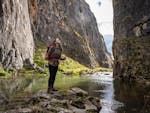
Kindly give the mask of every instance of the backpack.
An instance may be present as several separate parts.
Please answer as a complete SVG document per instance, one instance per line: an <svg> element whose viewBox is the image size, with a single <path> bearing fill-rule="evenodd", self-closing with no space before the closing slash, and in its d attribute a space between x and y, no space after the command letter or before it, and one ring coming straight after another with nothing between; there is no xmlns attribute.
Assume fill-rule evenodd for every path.
<svg viewBox="0 0 150 113"><path fill-rule="evenodd" d="M54 58L56 59L60 59L61 58L62 48L61 47L57 47L53 46L54 47L49 48L51 47L48 47L47 50L45 59L47 60L50 60Z"/></svg>
<svg viewBox="0 0 150 113"><path fill-rule="evenodd" d="M61 47L52 47L51 50L51 56L50 54L51 57L56 59L60 59L62 51Z"/></svg>

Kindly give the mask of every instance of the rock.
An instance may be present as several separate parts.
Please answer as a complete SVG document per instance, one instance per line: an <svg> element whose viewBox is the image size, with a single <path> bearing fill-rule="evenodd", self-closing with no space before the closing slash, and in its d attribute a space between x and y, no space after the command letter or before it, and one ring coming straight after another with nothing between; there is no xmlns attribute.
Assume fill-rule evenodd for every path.
<svg viewBox="0 0 150 113"><path fill-rule="evenodd" d="M46 93L48 92L45 90L40 90L33 96L36 97L37 97L45 99L50 99L50 95Z"/></svg>
<svg viewBox="0 0 150 113"><path fill-rule="evenodd" d="M44 108L50 109L51 107L50 103L51 105L50 101L44 101L43 103L43 101L39 103L40 106Z"/></svg>
<svg viewBox="0 0 150 113"><path fill-rule="evenodd" d="M83 109L80 109L73 106L70 106L70 108L73 112L74 113L85 113L87 112Z"/></svg>
<svg viewBox="0 0 150 113"><path fill-rule="evenodd" d="M76 93L74 91L70 90L68 90L67 93L67 98L69 98L76 99L77 97Z"/></svg>
<svg viewBox="0 0 150 113"><path fill-rule="evenodd" d="M41 68L36 68L35 71L36 72L43 74L47 74L45 70Z"/></svg>
<svg viewBox="0 0 150 113"><path fill-rule="evenodd" d="M89 94L87 92L79 88L75 87L76 88L71 88L72 91L78 96L87 96Z"/></svg>
<svg viewBox="0 0 150 113"><path fill-rule="evenodd" d="M150 82L148 80L145 84L148 86L150 86Z"/></svg>
<svg viewBox="0 0 150 113"><path fill-rule="evenodd" d="M85 99L77 98L79 99L71 100L70 104L71 102L71 105L80 109L85 109L84 100Z"/></svg>
<svg viewBox="0 0 150 113"><path fill-rule="evenodd" d="M32 105L28 106L32 109L32 113L40 113L44 111L46 113L48 113L46 110L41 108L40 106L36 105L30 106Z"/></svg>
<svg viewBox="0 0 150 113"><path fill-rule="evenodd" d="M127 78L127 80L133 79L139 81L138 79L141 79L140 76L144 76L142 77L144 78L149 75L150 65L149 59L150 57L149 50L150 52L150 29L149 31L150 25L150 9L149 11L150 4L149 0L127 0L129 1L123 0L113 0L114 14L114 39L113 46L114 64L114 68L113 72L114 76L118 76L123 75L120 77L124 78L122 79ZM145 80L149 81L150 80L146 78Z"/></svg>
<svg viewBox="0 0 150 113"><path fill-rule="evenodd" d="M139 27L135 27L133 30L135 34L135 36L140 37L142 35L141 30L141 28Z"/></svg>
<svg viewBox="0 0 150 113"><path fill-rule="evenodd" d="M73 71L67 71L69 72L65 72L62 74L68 75L68 76L73 74Z"/></svg>
<svg viewBox="0 0 150 113"><path fill-rule="evenodd" d="M18 111L16 110L7 110L9 111L1 112L0 113L18 113Z"/></svg>
<svg viewBox="0 0 150 113"><path fill-rule="evenodd" d="M57 113L72 113L72 110L70 110L58 107L58 108L55 109L60 112Z"/></svg>
<svg viewBox="0 0 150 113"><path fill-rule="evenodd" d="M58 106L62 108L68 108L68 101L67 100L63 100L61 101L53 98L51 101L51 105L54 106Z"/></svg>
<svg viewBox="0 0 150 113"><path fill-rule="evenodd" d="M103 36L99 33L98 26L96 22L96 20L87 3L83 0L72 0L70 1L66 0L60 1L62 0L54 0L56 1L50 0L29 0L30 17L31 21L32 29L34 36L36 45L38 46L39 42L45 43L43 45L49 44L49 39L51 40L57 37L59 37L61 40L65 54L70 57L89 67L95 67L99 66L110 67L112 66L112 60L110 55L107 51L106 46L104 42Z"/></svg>
<svg viewBox="0 0 150 113"><path fill-rule="evenodd" d="M23 109L19 109L19 113L32 113L32 110L28 108L21 108Z"/></svg>
<svg viewBox="0 0 150 113"><path fill-rule="evenodd" d="M94 97L90 97L87 95L85 96L81 95L77 95L76 90L75 89L78 89L79 92L86 92L79 88L73 88L71 89L69 90L76 96L73 98L70 96L68 96L68 92L64 91L66 92L61 91L55 92L52 94L47 94L46 90L42 90L38 91L35 95L21 99L23 98L19 98L12 100L11 99L9 103L3 103L4 106L5 104L8 108L8 110L3 112L8 113L42 113L40 112L49 113L96 113L101 110L99 108L100 103L98 99ZM57 98L59 94L60 97L62 96L63 98ZM74 89L76 91L73 91L72 89Z"/></svg>
<svg viewBox="0 0 150 113"><path fill-rule="evenodd" d="M3 104L7 104L9 102L5 94L1 91L0 92L0 104L2 105Z"/></svg>
<svg viewBox="0 0 150 113"><path fill-rule="evenodd" d="M32 97L31 99L27 101L27 104L35 105L39 103L40 103L41 100L40 99L36 97Z"/></svg>
<svg viewBox="0 0 150 113"><path fill-rule="evenodd" d="M1 79L0 82L0 89L2 89L2 92L3 94L8 96L9 99L9 95L12 95L16 92L20 91L29 86L32 81L32 79L31 78L27 78L21 77L23 78L19 78L11 79L12 78L6 79Z"/></svg>
<svg viewBox="0 0 150 113"><path fill-rule="evenodd" d="M99 112L99 111L96 106L91 103L90 101L86 101L85 104L85 108L87 113L95 113Z"/></svg>
<svg viewBox="0 0 150 113"><path fill-rule="evenodd" d="M33 54L34 44L33 39L30 22L28 8L28 1L26 0L21 1L23 0L15 1L17 0L10 1L4 0L0 2L0 44L0 64L2 64L4 69L10 69L13 67L17 69L19 69L23 67L27 62L30 64L34 63L33 62Z"/></svg>
<svg viewBox="0 0 150 113"><path fill-rule="evenodd" d="M102 108L101 107L100 99L99 99L95 97L88 97L88 99L93 105L97 107L98 111Z"/></svg>

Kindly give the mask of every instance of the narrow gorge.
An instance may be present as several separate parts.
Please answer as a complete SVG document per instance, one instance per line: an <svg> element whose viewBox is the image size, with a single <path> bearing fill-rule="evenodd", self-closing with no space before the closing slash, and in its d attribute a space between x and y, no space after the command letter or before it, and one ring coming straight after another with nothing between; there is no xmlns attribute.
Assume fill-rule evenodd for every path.
<svg viewBox="0 0 150 113"><path fill-rule="evenodd" d="M33 58L35 47L43 47L47 45L51 39L58 37L62 40L62 44L64 49L64 53L68 56L78 61L82 64L88 67L112 67L112 59L110 54L107 50L104 41L103 36L99 33L97 25L96 20L87 3L83 0L70 0L72 1L64 0L63 1L57 0L27 0L23 1L17 0L18 1L12 0L1 0L0 3L0 61L0 67L6 70L13 68L18 69L22 68L25 64L34 65ZM114 14L114 40L113 44L114 66L114 77L119 77L132 79L142 79L149 80L150 54L149 55L150 47L150 40L149 36L150 32L150 12L149 8L150 4L148 0L140 0L136 1L134 0L130 0L127 2L124 0L113 0Z"/></svg>
<svg viewBox="0 0 150 113"><path fill-rule="evenodd" d="M114 18L113 22L114 30L113 51L113 55L110 54L107 49L102 35L99 31L97 21L89 5L85 0L0 0L0 113L150 113L150 42L150 0L108 0L107 2L113 2ZM52 58L57 61L59 68L50 64L44 59L47 47L51 41L56 38L60 38L63 49L63 60L59 63L59 59ZM56 67L55 76L50 76L54 78L52 87L48 86L49 76ZM104 0L99 0L97 5L100 7ZM50 70L50 66L55 68Z"/></svg>
<svg viewBox="0 0 150 113"><path fill-rule="evenodd" d="M97 67L99 66L112 68L112 59L110 54L107 50L104 41L103 36L99 33L97 25L96 20L87 3L83 0L77 0L79 1L74 0L70 1L66 0L62 1L58 0L53 1L53 0L48 1L46 0L35 0L15 1L11 0L7 1L6 0L2 0L0 9L1 11L0 26L1 24L0 33L0 40L1 44L0 51L0 61L3 68L8 70L12 68L21 69L26 63L32 65L33 65L33 55L36 47L40 46L46 48L51 39L58 37L61 39L65 54L73 59L78 61L82 64L88 67Z"/></svg>

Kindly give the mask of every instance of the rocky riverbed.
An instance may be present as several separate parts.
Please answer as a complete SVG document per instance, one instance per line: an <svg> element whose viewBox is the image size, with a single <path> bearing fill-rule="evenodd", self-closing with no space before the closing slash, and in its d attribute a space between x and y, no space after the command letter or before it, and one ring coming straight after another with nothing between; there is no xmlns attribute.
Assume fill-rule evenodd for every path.
<svg viewBox="0 0 150 113"><path fill-rule="evenodd" d="M29 96L24 96L17 98L16 98L9 100L4 104L0 107L4 110L0 112L1 113L97 113L99 112L101 108L100 99L99 99L95 97L88 96L88 93L85 91L79 88L75 87L65 91L58 91L52 92L49 94L48 95L46 90L41 90L34 94L34 95Z"/></svg>

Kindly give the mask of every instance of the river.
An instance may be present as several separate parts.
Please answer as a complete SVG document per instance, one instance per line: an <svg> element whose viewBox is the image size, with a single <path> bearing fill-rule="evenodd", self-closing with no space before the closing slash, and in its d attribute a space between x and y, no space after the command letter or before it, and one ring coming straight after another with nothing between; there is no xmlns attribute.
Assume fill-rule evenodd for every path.
<svg viewBox="0 0 150 113"><path fill-rule="evenodd" d="M145 103L144 96L148 94L149 90L149 88L147 88L139 87L136 83L132 82L129 83L117 80L114 80L111 72L98 72L96 73L83 76L57 76L56 80L55 87L60 90L64 90L69 88L72 87L79 87L89 93L89 95L98 97L101 101L102 107L101 111L98 113L149 113L149 110L142 110L145 109ZM18 95L27 93L26 94L34 92L41 89L47 88L47 81L48 77L32 77L34 78L27 80L31 83L29 84L28 85L26 81L23 86L24 87L25 87L23 91L20 91L19 90ZM13 85L11 84L7 84L7 87L8 88L0 87L1 92L2 91L5 89L9 90L8 87L10 87ZM14 89L12 92L14 94L8 94L8 92L7 91L7 95L11 95L15 94L15 97L17 94L17 92L14 93Z"/></svg>

